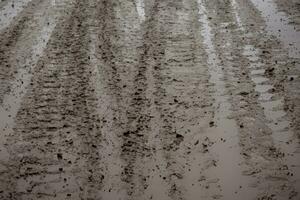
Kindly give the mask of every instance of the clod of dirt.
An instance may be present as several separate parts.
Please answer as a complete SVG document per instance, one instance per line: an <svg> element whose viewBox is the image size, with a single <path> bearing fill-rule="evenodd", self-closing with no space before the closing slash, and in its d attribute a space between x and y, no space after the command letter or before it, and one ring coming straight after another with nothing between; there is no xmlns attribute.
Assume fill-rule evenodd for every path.
<svg viewBox="0 0 300 200"><path fill-rule="evenodd" d="M130 135L130 131L126 131L128 132L124 132L123 135L127 137L128 136Z"/></svg>
<svg viewBox="0 0 300 200"><path fill-rule="evenodd" d="M249 94L249 92L243 91L239 93L239 95L244 96L250 95Z"/></svg>
<svg viewBox="0 0 300 200"><path fill-rule="evenodd" d="M273 67L266 69L265 74L268 75L273 75L273 74L275 70L275 68Z"/></svg>
<svg viewBox="0 0 300 200"><path fill-rule="evenodd" d="M57 157L59 160L63 159L63 157L61 153L57 153Z"/></svg>
<svg viewBox="0 0 300 200"><path fill-rule="evenodd" d="M178 139L182 139L183 141L184 138L185 137L179 134L176 134L176 138Z"/></svg>

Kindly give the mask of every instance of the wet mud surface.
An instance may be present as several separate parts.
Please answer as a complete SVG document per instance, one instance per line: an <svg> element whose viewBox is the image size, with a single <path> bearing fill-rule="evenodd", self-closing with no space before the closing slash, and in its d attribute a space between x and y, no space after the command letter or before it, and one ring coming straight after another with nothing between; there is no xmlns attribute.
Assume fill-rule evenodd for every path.
<svg viewBox="0 0 300 200"><path fill-rule="evenodd" d="M0 0L0 200L34 200L38 199L73 200L200 200L220 199L229 200L296 200L300 198L300 80L299 5L298 1L269 0L128 0Z"/></svg>

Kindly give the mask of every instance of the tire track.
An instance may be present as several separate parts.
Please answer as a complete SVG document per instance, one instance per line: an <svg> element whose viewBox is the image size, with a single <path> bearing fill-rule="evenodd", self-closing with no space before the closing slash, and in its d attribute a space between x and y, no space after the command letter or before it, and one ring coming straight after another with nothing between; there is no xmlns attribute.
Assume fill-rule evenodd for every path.
<svg viewBox="0 0 300 200"><path fill-rule="evenodd" d="M138 15L134 2L130 1L120 2L112 2L118 6L114 8L114 21L116 28L116 37L119 41L114 43L112 39L112 49L118 49L112 53L115 57L116 63L112 63L111 68L116 70L115 74L119 76L115 77L119 82L112 84L119 89L118 94L121 96L118 108L122 118L116 119L124 123L121 125L123 129L120 135L122 139L120 146L120 157L123 162L121 177L128 196L131 198L138 197L144 189L144 178L142 174L142 166L141 168L143 158L147 152L146 140L147 124L147 114L143 112L148 100L145 99L145 91L147 87L145 83L146 78L144 74L145 74L146 67L139 63L139 58L138 49L141 42L141 29L139 26L140 21L136 20Z"/></svg>
<svg viewBox="0 0 300 200"><path fill-rule="evenodd" d="M39 11L35 12L32 17L32 24L34 20L37 24L33 27L35 28L32 32L27 41L24 41L24 38L21 37L16 45L16 58L19 59L19 63L13 63L19 68L18 72L15 77L15 81L10 82L11 92L4 96L3 102L0 108L1 114L0 126L1 134L1 143L0 148L1 164L0 162L1 169L1 173L7 170L4 163L8 161L9 157L6 147L8 145L6 140L8 135L13 133L13 130L15 119L14 119L20 107L22 99L25 94L26 89L30 82L32 76L32 72L36 65L45 48L53 30L56 24L56 20L55 17L59 17L54 13L55 9L55 6L49 7L46 12L45 7L50 5L45 1L39 4ZM30 46L26 46L26 50L24 53L24 46L21 46L27 44ZM43 27L44 23L49 23L48 26ZM40 18L41 14L45 16L44 18ZM27 30L23 31L26 33ZM25 66L23 69L23 65ZM1 183L1 187L3 186Z"/></svg>
<svg viewBox="0 0 300 200"><path fill-rule="evenodd" d="M201 47L201 38L197 21L197 11L196 2L192 1L160 2L156 1L150 13L153 18L148 19L146 14L146 22L147 26L146 31L145 43L149 45L147 61L148 65L148 97L151 101L151 119L150 124L152 133L149 138L149 144L152 150L152 155L147 170L150 176L148 180L149 187L146 191L145 199L157 199L161 198L166 199L198 199L199 191L202 186L198 183L201 176L200 169L205 162L212 158L209 156L200 161L196 159L196 155L201 155L201 141L205 138L198 131L204 129L209 123L212 111L207 105L213 101L209 93L211 89L205 87L211 85L208 83L209 75L206 67L200 64L201 60L205 58L203 49ZM208 95L203 98L200 93ZM201 140L198 147L197 140Z"/></svg>
<svg viewBox="0 0 300 200"><path fill-rule="evenodd" d="M286 174L290 176L289 179L295 190L290 193L290 198L296 198L295 191L298 191L299 185L299 141L297 138L297 129L295 129L291 126L293 118L288 114L287 110L289 96L284 95L294 86L289 85L296 77L295 75L289 76L289 68L295 67L289 63L295 59L290 59L287 57L287 53L282 47L283 44L276 42L276 38L273 38L273 42L268 41L263 45L259 45L255 42L257 37L264 38L263 36L264 32L260 33L257 31L261 37L254 34L245 38L244 56L246 56L248 60L248 66L250 69L251 74L250 75L251 79L255 84L255 90L259 96L258 101L264 110L264 114L267 120L266 124L271 129L274 142L279 152L283 155L281 159L284 164L284 168L278 169L285 171ZM297 87L293 90L297 93ZM288 70L284 69L286 65ZM262 27L263 31L266 27ZM287 82L284 85L283 82Z"/></svg>
<svg viewBox="0 0 300 200"><path fill-rule="evenodd" d="M152 8L149 12L149 19L146 15L146 28L145 35L143 40L145 45L144 59L147 63L146 67L151 72L150 77L146 78L150 81L152 93L151 96L152 101L151 104L155 108L157 115L152 115L153 117L158 116L158 119L154 119L154 121L158 120L160 122L154 125L158 127L151 127L153 131L157 131L154 137L158 137L160 146L155 146L158 144L154 144L155 151L160 151L162 160L157 161L164 164L161 166L156 165L154 169L157 172L152 172L154 175L158 173L162 182L166 182L166 187L158 195L162 195L165 191L169 197L161 196L165 198L176 199L182 199L181 188L177 188L177 186L172 179L171 174L176 169L171 169L172 165L175 166L179 163L170 163L172 162L169 151L170 151L179 147L175 147L180 144L181 137L178 141L179 143L176 143L176 133L173 132L172 125L173 120L170 120L169 106L167 100L167 95L164 87L167 76L161 73L165 68L165 53L168 37L167 35L170 34L170 29L176 15L175 10L175 6L181 1L170 2L172 1L155 1ZM148 198L153 198L154 192L152 192ZM165 166L165 170L160 167Z"/></svg>
<svg viewBox="0 0 300 200"><path fill-rule="evenodd" d="M96 53L95 63L100 63L97 68L98 80L103 84L98 86L99 97L99 101L102 105L99 115L104 123L101 129L105 138L106 143L103 144L104 156L104 160L108 177L104 180L106 184L104 188L101 192L104 199L117 198L121 199L132 198L140 193L143 187L140 183L141 181L140 175L141 175L138 160L143 153L142 144L141 140L135 141L131 138L135 136L137 131L141 131L142 127L138 120L141 103L136 101L140 94L136 93L145 89L136 89L141 84L134 84L139 81L139 69L138 62L139 56L138 51L141 41L141 29L137 11L133 1L104 1L100 3L98 17L101 20L97 20L96 34L98 34ZM111 156L112 156L118 161L111 163Z"/></svg>
<svg viewBox="0 0 300 200"><path fill-rule="evenodd" d="M113 29L110 22L113 16L113 12L108 12L112 4L107 1L95 1L91 3L91 7L95 7L91 23L90 38L90 48L91 64L94 69L92 80L97 100L97 113L100 123L100 130L103 137L103 141L99 145L102 158L101 159L104 167L102 170L105 175L103 182L103 188L98 192L102 199L122 199L126 196L123 190L120 177L122 164L120 160L119 150L120 142L117 134L121 132L120 127L120 123L115 119L119 119L120 113L117 109L121 98L117 96L121 91L115 92L119 87L115 85L114 73L117 77L115 67L112 67L114 74L110 70L111 63L109 62L111 58L113 64L113 54L108 33ZM104 48L109 46L109 50Z"/></svg>
<svg viewBox="0 0 300 200"><path fill-rule="evenodd" d="M222 34L216 34L215 39L219 47L218 49L222 63L226 66L227 78L232 81L229 90L234 95L231 100L236 107L234 107L234 114L239 124L240 142L242 149L242 154L245 159L246 168L255 169L251 172L245 171L245 174L260 174L258 181L255 185L263 192L254 192L260 198L274 198L276 195L287 198L293 196L293 187L285 172L280 170L284 168L284 164L281 153L278 146L270 135L272 130L268 126L268 121L263 110L263 106L259 104L258 98L254 93L253 83L250 77L249 68L243 67L248 65L244 63L245 58L242 54L243 50L240 44L244 44L245 37L237 37L237 34L241 34L242 29L238 26L238 21L234 12L231 2L227 1L222 5L211 2L210 6L215 5L212 12L220 14L211 16L214 22L218 23L222 23L217 30ZM282 189L283 184L286 188ZM259 163L257 159L261 160Z"/></svg>
<svg viewBox="0 0 300 200"><path fill-rule="evenodd" d="M221 51L222 47L216 40L216 26L218 27L218 31L223 31L221 27L227 24L219 21L213 23L211 19L216 18L210 13L223 12L224 8L217 8L223 6L227 2L215 4L216 2L199 1L200 20L203 24L203 29L202 33L205 40L205 44L207 49L209 70L211 74L210 82L214 84L215 90L215 102L214 107L216 114L211 124L211 128L206 131L214 134L208 134L208 137L215 142L210 149L217 157L215 164L215 168L208 170L207 177L216 177L218 184L212 185L212 192L217 191L216 198L235 199L245 198L252 199L254 191L249 188L248 185L252 180L242 175L243 168L240 165L242 158L240 155L241 150L239 146L239 131L237 122L231 118L232 112L232 105L230 101L231 96L228 90L228 85L227 80L228 76L225 66L229 68L232 63L225 63L224 54L227 56L230 48L226 51ZM234 183L227 185L227 181L234 179ZM228 39L224 36L223 40L229 43ZM222 14L222 19L227 20ZM211 5L215 6L213 11Z"/></svg>
<svg viewBox="0 0 300 200"><path fill-rule="evenodd" d="M51 1L35 0L22 7L23 0L17 3L18 13L0 33L0 57L1 61L0 84L1 119L0 124L0 199L73 199L134 200L153 199L172 200L225 199L297 199L297 156L290 149L291 144L298 146L295 137L297 126L297 85L296 76L290 76L297 65L297 59L289 59L280 42L266 34L266 25L262 17L249 0L90 0L86 1L76 0ZM7 1L13 10L12 1ZM287 138L285 132L294 137Z"/></svg>
<svg viewBox="0 0 300 200"><path fill-rule="evenodd" d="M88 25L87 20L88 16L88 6L86 2L67 2L73 4L74 8L57 27L47 47L45 55L36 68L29 90L25 96L20 110L16 118L16 125L14 129L14 134L9 137L9 149L10 159L8 165L10 170L5 174L7 184L11 187L5 190L4 197L28 199L34 198L45 199L51 198L60 199L68 199L95 198L98 191L102 186L103 175L99 163L101 157L96 149L101 136L97 129L97 118L95 114L95 102L94 92L90 88L89 81L91 70L88 66Z"/></svg>
<svg viewBox="0 0 300 200"><path fill-rule="evenodd" d="M22 56L23 52L18 50L18 44L24 41L25 34L33 35L37 33L33 32L28 33L29 29L33 28L33 30L37 30L38 27L34 27L33 23L35 22L34 15L37 13L36 10L41 8L41 4L46 1L39 0L35 0L37 1L29 3L27 7L23 9L12 23L10 27L4 28L0 33L0 58L1 62L0 87L1 91L0 96L0 102L2 105L3 101L4 95L10 91L10 83L15 77L17 73L18 68L16 66L23 62L24 62ZM29 46L33 46L32 42L31 44L26 44ZM25 57L28 56L25 52ZM20 51L22 54L20 55ZM0 17L2 19L4 18ZM28 37L28 35L25 36Z"/></svg>

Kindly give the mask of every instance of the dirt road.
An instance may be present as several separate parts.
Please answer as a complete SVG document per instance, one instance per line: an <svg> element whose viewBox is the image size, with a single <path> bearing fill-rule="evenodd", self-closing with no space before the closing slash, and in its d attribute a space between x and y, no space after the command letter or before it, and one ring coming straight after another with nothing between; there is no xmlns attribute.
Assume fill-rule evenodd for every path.
<svg viewBox="0 0 300 200"><path fill-rule="evenodd" d="M300 38L299 1L271 0L65 0L0 0L0 200L93 200L208 200L213 199L236 200L296 200L300 198Z"/></svg>

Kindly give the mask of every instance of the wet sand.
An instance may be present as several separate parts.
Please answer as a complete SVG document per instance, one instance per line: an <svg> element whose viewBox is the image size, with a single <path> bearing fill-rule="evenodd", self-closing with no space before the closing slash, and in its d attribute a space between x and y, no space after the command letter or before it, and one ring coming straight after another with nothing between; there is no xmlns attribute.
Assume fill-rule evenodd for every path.
<svg viewBox="0 0 300 200"><path fill-rule="evenodd" d="M0 1L0 199L9 200L51 199L60 200L70 199L101 200L202 200L218 199L231 200L300 199L300 193L300 76L299 10L297 1L271 0L121 0L4 0Z"/></svg>

